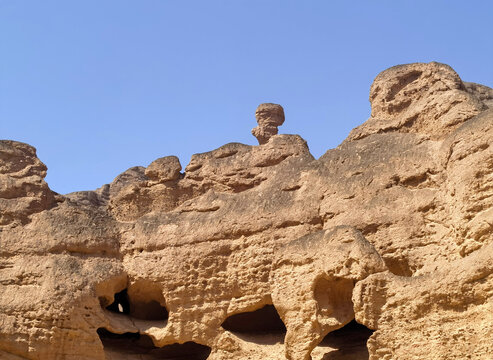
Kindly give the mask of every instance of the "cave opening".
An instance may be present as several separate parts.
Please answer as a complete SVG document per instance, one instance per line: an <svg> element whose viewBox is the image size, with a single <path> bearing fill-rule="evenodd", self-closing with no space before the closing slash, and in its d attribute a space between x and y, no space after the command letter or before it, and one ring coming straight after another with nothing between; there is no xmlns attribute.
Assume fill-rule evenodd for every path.
<svg viewBox="0 0 493 360"><path fill-rule="evenodd" d="M127 292L127 288L114 295L114 302L104 308L108 309L107 310L117 313L129 314L130 312L130 306Z"/></svg>
<svg viewBox="0 0 493 360"><path fill-rule="evenodd" d="M340 360L344 359L367 360L369 359L369 355L367 347L367 342L373 331L353 320L345 326L326 335L320 344L316 347L312 353L312 356L319 352L323 353L320 358L324 360ZM314 356L314 358L318 358L318 356Z"/></svg>
<svg viewBox="0 0 493 360"><path fill-rule="evenodd" d="M161 293L157 291L147 292L143 292L141 288L137 287L134 287L129 289L125 289L119 292L114 295L114 301L109 305L105 307L105 300L100 298L101 306L110 311L116 313L128 315L134 318L145 320L167 320L170 314L164 305L163 307L164 299Z"/></svg>
<svg viewBox="0 0 493 360"><path fill-rule="evenodd" d="M133 317L144 320L167 320L169 316L167 309L155 300L148 301L130 302L130 315Z"/></svg>
<svg viewBox="0 0 493 360"><path fill-rule="evenodd" d="M193 342L188 342L181 344L176 343L157 348L150 337L144 334L134 333L115 334L101 327L97 332L104 348L105 354L107 360L115 360L124 358L130 360L152 360L156 359L183 360L206 360L212 351L210 347Z"/></svg>
<svg viewBox="0 0 493 360"><path fill-rule="evenodd" d="M236 333L252 333L256 334L269 333L279 333L286 334L286 328L277 311L273 305L267 305L257 310L236 314L229 317L223 322L222 327L226 330Z"/></svg>

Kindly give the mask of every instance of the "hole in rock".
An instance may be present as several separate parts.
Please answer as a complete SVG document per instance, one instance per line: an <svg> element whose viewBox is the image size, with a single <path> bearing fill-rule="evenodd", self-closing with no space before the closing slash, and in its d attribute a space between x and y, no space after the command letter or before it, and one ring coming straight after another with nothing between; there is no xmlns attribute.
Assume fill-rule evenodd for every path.
<svg viewBox="0 0 493 360"><path fill-rule="evenodd" d="M312 355L314 359L329 360L344 360L348 359L357 360L369 360L369 355L367 347L367 342L373 331L353 320L345 326L328 334L317 347L313 350Z"/></svg>
<svg viewBox="0 0 493 360"><path fill-rule="evenodd" d="M328 279L321 277L316 280L314 291L314 297L318 304L319 309L318 311L320 316L325 317L334 317L342 321L346 319L354 317L353 308L353 304L351 299L354 286L353 281L349 279L340 278L332 279Z"/></svg>
<svg viewBox="0 0 493 360"><path fill-rule="evenodd" d="M165 300L160 287L154 282L147 280L138 280L130 285L128 289L128 294L130 302L130 315L136 318L146 320L168 320L168 311L165 306Z"/></svg>
<svg viewBox="0 0 493 360"><path fill-rule="evenodd" d="M129 314L130 312L130 307L127 293L127 289L125 289L120 292L115 294L114 297L114 302L107 306L106 307L107 310L117 313Z"/></svg>
<svg viewBox="0 0 493 360"><path fill-rule="evenodd" d="M169 314L165 306L161 305L165 302L160 290L156 287L145 286L137 284L114 295L114 302L105 308L110 311L122 314L127 314L134 318L146 320L168 320ZM101 300L102 305L105 302Z"/></svg>
<svg viewBox="0 0 493 360"><path fill-rule="evenodd" d="M168 310L158 302L154 300L147 302L130 302L130 315L134 317L139 319L150 320L167 320L169 316Z"/></svg>
<svg viewBox="0 0 493 360"><path fill-rule="evenodd" d="M192 342L187 342L183 344L173 344L162 347L156 347L149 336L136 333L115 334L101 327L97 331L104 348L106 360L116 360L124 359L131 360L135 359L142 360L167 359L172 360L203 360L207 359L211 351L210 347Z"/></svg>
<svg viewBox="0 0 493 360"><path fill-rule="evenodd" d="M399 258L392 258L384 257L384 261L389 270L390 271L394 274L399 276L410 277L413 275L413 270L411 269L407 259L403 258L397 259Z"/></svg>
<svg viewBox="0 0 493 360"><path fill-rule="evenodd" d="M262 333L286 333L286 328L275 308L273 305L267 305L255 311L236 314L229 317L223 322L222 327L226 330L238 333L253 333L257 334Z"/></svg>

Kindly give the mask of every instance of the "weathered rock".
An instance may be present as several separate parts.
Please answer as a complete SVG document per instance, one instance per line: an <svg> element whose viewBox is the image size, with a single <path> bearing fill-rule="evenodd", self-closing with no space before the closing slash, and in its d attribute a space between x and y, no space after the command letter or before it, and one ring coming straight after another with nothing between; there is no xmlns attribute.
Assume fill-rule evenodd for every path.
<svg viewBox="0 0 493 360"><path fill-rule="evenodd" d="M486 107L490 109L493 108L493 89L483 85L469 82L464 82L464 83L466 90L482 102Z"/></svg>
<svg viewBox="0 0 493 360"><path fill-rule="evenodd" d="M61 195L52 193L43 179L47 170L29 145L8 141L0 141L0 358L10 359L250 359L491 359L493 339L493 206L493 128L492 91L486 86L463 82L446 64L408 64L386 70L376 78L371 90L372 116L366 123L354 130L346 141L317 160L310 154L306 142L298 135L276 135L285 117L281 106L263 103L257 110L258 127L254 130L261 147L232 143L206 153L194 155L182 174L177 157L163 157L144 167L132 167L98 190Z"/></svg>
<svg viewBox="0 0 493 360"><path fill-rule="evenodd" d="M115 178L110 185L110 193L112 197L115 196L122 190L130 185L137 184L149 180L145 173L146 168L140 166L136 166L126 170Z"/></svg>
<svg viewBox="0 0 493 360"><path fill-rule="evenodd" d="M450 210L450 221L454 234L454 239L459 247L459 251L462 256L480 248L484 245L492 242L493 222L493 209L492 205L493 191L493 108L482 113L462 126L444 142L443 146L445 168L447 175L445 200Z"/></svg>
<svg viewBox="0 0 493 360"><path fill-rule="evenodd" d="M349 134L348 141L363 138L370 134L390 132L408 132L422 134L433 139L443 138L465 121L470 119L486 108L482 101L476 97L477 93L473 91L469 92L455 71L447 65L434 62L430 63L419 63L396 66L384 71L377 76L371 87L370 94L370 99L372 110L370 119L362 125L356 128Z"/></svg>
<svg viewBox="0 0 493 360"><path fill-rule="evenodd" d="M180 177L180 172L182 168L178 158L175 156L166 156L158 159L154 161L147 167L145 171L145 175L152 180L159 182L163 182L176 180Z"/></svg>
<svg viewBox="0 0 493 360"><path fill-rule="evenodd" d="M488 359L493 352L493 243L468 257L450 262L437 262L437 269L434 273L424 276L409 278L399 277L389 273L382 273L371 275L364 280L357 283L353 298L356 320L370 328L376 330L370 338L368 345L371 355L369 360L386 359ZM406 340L402 339L405 333Z"/></svg>
<svg viewBox="0 0 493 360"><path fill-rule="evenodd" d="M348 227L338 227L330 231L322 231L308 235L294 241L278 251L271 271L272 295L273 302L287 328L286 340L286 359L310 359L313 350L329 332L339 329L355 318L351 300L354 284L370 275L387 270L384 263L376 251L356 229Z"/></svg>
<svg viewBox="0 0 493 360"><path fill-rule="evenodd" d="M255 114L258 125L256 128L252 129L252 133L257 139L260 145L267 143L270 138L274 135L278 135L278 126L281 126L284 122L285 119L283 107L277 104L265 103L258 106Z"/></svg>
<svg viewBox="0 0 493 360"><path fill-rule="evenodd" d="M18 142L6 140L0 140L0 226L16 222L23 224L27 223L29 215L48 209L55 205L54 194L49 188L44 179L46 175L47 168L36 156L36 151L32 146Z"/></svg>
<svg viewBox="0 0 493 360"><path fill-rule="evenodd" d="M190 200L212 191L220 193L239 193L256 187L269 178L273 172L271 167L291 159L297 158L299 162L304 161L308 162L314 160L308 149L305 141L298 136L288 135L278 135L270 139L268 143L260 147L255 147L235 143L227 144L216 150L206 153L193 155L183 177L163 182L153 182L145 181L132 183L124 188L110 199L109 208L112 214L119 220L134 220L151 211L158 211L167 212L175 209L182 204L188 208L191 204Z"/></svg>
<svg viewBox="0 0 493 360"><path fill-rule="evenodd" d="M450 230L446 223L447 212L442 187L444 174L440 160L440 142L424 141L423 137L415 134L388 133L390 134L373 134L357 141L345 142L336 149L330 150L319 159L330 171L330 180L327 184L320 206L320 212L324 222L324 228L343 225L351 225L358 229L377 249L391 271L399 275L408 276L423 270L437 258L442 257L449 259L459 256Z"/></svg>

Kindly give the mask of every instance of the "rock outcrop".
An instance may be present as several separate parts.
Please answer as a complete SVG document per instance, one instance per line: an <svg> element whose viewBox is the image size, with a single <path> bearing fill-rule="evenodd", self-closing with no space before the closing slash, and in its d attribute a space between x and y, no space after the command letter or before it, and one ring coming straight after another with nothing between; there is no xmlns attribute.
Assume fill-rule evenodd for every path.
<svg viewBox="0 0 493 360"><path fill-rule="evenodd" d="M255 114L258 125L256 128L252 129L252 133L257 139L260 145L267 143L269 139L273 136L278 134L278 126L280 126L284 123L285 117L283 108L279 104L266 103L258 106Z"/></svg>
<svg viewBox="0 0 493 360"><path fill-rule="evenodd" d="M47 168L36 156L36 151L32 146L22 143L7 140L0 143L0 226L12 223L21 224L28 222L28 217L33 214L48 209L54 205L55 201L55 197L44 180L46 174Z"/></svg>
<svg viewBox="0 0 493 360"><path fill-rule="evenodd" d="M466 86L455 71L450 67L444 64L434 62L427 64L419 63L406 65L395 66L379 74L372 85L370 91L370 99L372 110L370 119L362 125L353 130L347 140L359 139L375 133L382 133L395 131L417 133L432 139L438 139L449 134L460 125L488 107L483 100L489 100L492 92L479 86Z"/></svg>
<svg viewBox="0 0 493 360"><path fill-rule="evenodd" d="M276 134L284 121L284 110L277 104L261 104L256 113L258 127L252 131L260 146L231 143L210 152L194 155L184 171L176 156L161 157L146 167L132 167L98 190L61 195L52 192L44 180L46 169L31 146L13 141L0 141L0 359L288 359L292 360L363 359L490 359L493 352L493 217L493 90L483 85L466 83L447 65L434 63L401 65L378 74L370 92L371 118L353 131L341 145L315 160L302 137Z"/></svg>

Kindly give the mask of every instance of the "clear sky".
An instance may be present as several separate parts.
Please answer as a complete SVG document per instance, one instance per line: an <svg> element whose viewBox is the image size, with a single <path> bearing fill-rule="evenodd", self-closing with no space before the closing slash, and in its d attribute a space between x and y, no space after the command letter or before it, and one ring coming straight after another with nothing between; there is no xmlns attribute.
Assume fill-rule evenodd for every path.
<svg viewBox="0 0 493 360"><path fill-rule="evenodd" d="M416 0L307 1L239 0L175 1L157 0L82 0L76 1L0 0L0 138L26 142L36 147L40 158L48 167L47 181L53 190L62 193L97 188L131 166L148 164L160 156L177 155L185 168L192 154L212 150L228 142L257 143L249 131L256 125L254 113L258 103L271 102L283 105L287 118L279 133L297 133L307 140L312 153L317 157L340 143L352 128L367 120L370 112L368 93L372 81L379 72L395 64L436 61L450 64L465 81L477 82L493 87L493 1Z"/></svg>

